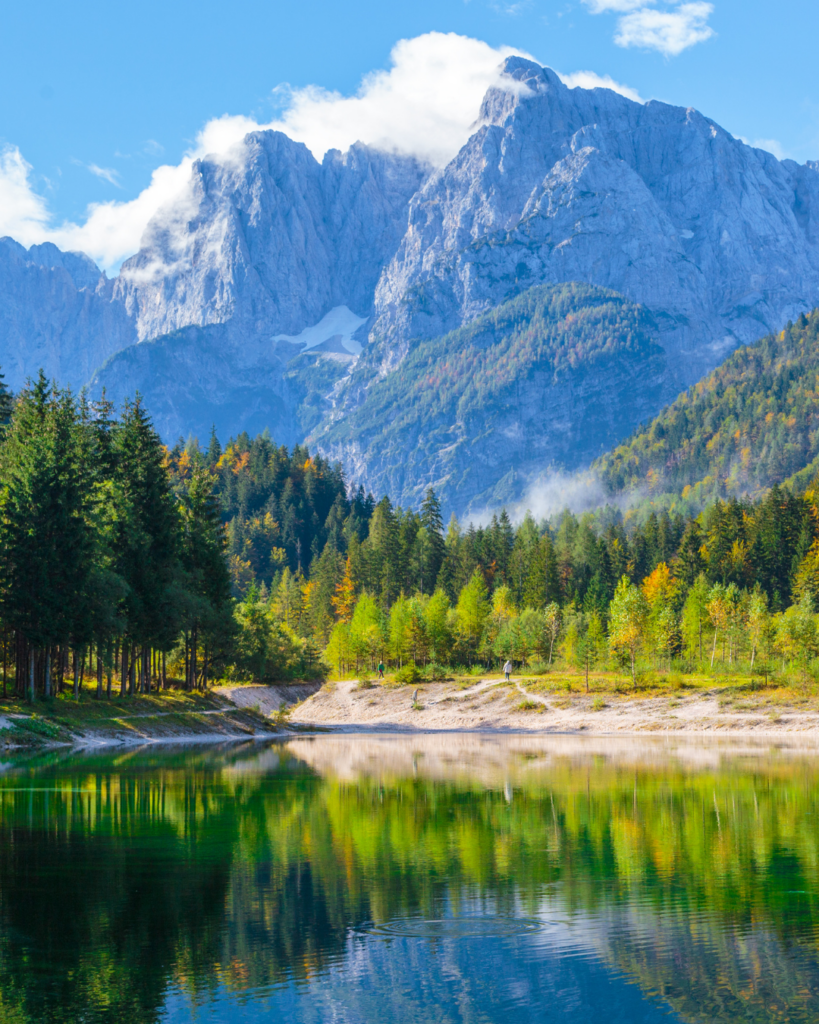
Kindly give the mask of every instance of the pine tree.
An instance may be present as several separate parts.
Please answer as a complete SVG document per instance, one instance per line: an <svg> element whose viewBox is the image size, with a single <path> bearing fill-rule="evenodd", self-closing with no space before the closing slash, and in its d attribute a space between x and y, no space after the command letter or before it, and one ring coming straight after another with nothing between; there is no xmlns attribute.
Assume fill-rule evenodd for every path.
<svg viewBox="0 0 819 1024"><path fill-rule="evenodd" d="M180 530L180 519L165 463L165 451L138 396L134 403L126 402L113 439L117 463L113 489L113 499L117 514L115 548L115 569L129 587L123 604L125 638L130 649L125 652L123 679L127 673L133 686L135 659L150 645L166 651L175 642L180 622L179 594L174 585L178 577Z"/></svg>
<svg viewBox="0 0 819 1024"><path fill-rule="evenodd" d="M86 616L85 603L92 564L93 540L88 516L90 490L82 457L81 430L73 397L50 386L41 370L36 383L21 393L0 455L3 486L0 498L3 621L21 633L28 647L27 664L17 667L28 672L28 697L34 698L35 660L39 658L45 671L39 673L47 690L52 646L76 640L76 633Z"/></svg>
<svg viewBox="0 0 819 1024"><path fill-rule="evenodd" d="M422 585L422 592L430 594L434 592L446 553L446 544L444 539L443 522L440 503L433 488L429 487L421 506L420 521L426 533L426 547L422 569L423 574Z"/></svg>

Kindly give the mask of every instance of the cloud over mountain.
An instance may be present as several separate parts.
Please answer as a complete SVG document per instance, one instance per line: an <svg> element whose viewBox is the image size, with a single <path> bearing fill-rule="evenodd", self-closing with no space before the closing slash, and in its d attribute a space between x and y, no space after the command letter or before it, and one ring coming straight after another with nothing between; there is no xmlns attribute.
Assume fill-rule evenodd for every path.
<svg viewBox="0 0 819 1024"><path fill-rule="evenodd" d="M493 47L481 41L450 33L433 32L397 42L391 53L389 67L366 74L354 96L347 96L315 86L296 89L281 85L276 90L284 108L278 118L264 125L245 115L226 115L210 120L198 134L194 144L177 165L163 164L153 171L150 184L133 200L92 203L83 222L53 223L46 198L35 191L31 167L17 148L10 145L0 156L0 236L9 235L25 245L51 241L63 249L84 251L109 271L117 269L123 260L139 250L145 228L152 218L178 200L188 186L194 161L207 156L229 161L239 153L236 148L250 131L269 129L280 130L296 141L304 142L319 161L330 148L345 150L358 141L389 152L413 155L437 167L444 166L468 140L485 93L493 85L508 89L516 86L499 74L503 59L514 52L527 57L524 51L505 46ZM610 88L633 99L640 99L632 89L587 70L564 76L568 85Z"/></svg>

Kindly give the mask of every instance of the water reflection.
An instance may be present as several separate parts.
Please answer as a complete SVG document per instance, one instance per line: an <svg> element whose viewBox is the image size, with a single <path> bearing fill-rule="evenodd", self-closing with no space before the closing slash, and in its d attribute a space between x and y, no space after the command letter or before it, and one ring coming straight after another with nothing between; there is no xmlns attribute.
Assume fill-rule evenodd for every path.
<svg viewBox="0 0 819 1024"><path fill-rule="evenodd" d="M411 737L324 736L275 746L58 757L8 765L0 778L0 1024L34 1021L253 1022L277 1017L290 1021L697 1021L814 1021L819 1019L819 965L817 961L819 760L814 751L640 741L437 736Z"/></svg>

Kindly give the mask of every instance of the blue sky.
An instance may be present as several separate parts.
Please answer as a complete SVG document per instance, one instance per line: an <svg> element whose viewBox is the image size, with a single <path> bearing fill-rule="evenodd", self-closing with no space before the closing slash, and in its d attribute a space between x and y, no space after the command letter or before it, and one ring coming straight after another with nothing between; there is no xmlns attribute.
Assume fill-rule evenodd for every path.
<svg viewBox="0 0 819 1024"><path fill-rule="evenodd" d="M425 0L387 4L376 0L212 3L183 4L154 0L128 5L85 0L23 4L4 3L0 17L0 143L4 147L0 178L0 233L16 234L26 243L48 236L65 245L82 246L113 268L126 252L151 204L127 205L148 187L158 166L175 167L187 155L216 144L196 137L209 122L226 114L265 125L287 116L288 105L301 100L303 118L335 116L333 105L300 91L311 85L350 96L361 90L363 76L396 65L395 43L433 33L450 33L522 51L565 74L586 70L612 79L648 98L697 107L733 133L800 161L819 158L819 76L816 72L819 5L804 0L784 0L777 4L735 0ZM451 65L445 78L433 83L435 94L458 92L458 61L486 63L479 50L465 50L438 37L436 55ZM401 74L392 83L421 96L426 64L420 44L397 59ZM427 132L422 110L395 111L387 101L384 116L397 120L420 118L416 134ZM310 121L305 139L316 152L323 147L321 127ZM89 203L110 204L97 214L93 236L85 228ZM346 131L357 131L356 118L378 116L360 105L344 123ZM464 89L461 106L474 103L474 90Z"/></svg>

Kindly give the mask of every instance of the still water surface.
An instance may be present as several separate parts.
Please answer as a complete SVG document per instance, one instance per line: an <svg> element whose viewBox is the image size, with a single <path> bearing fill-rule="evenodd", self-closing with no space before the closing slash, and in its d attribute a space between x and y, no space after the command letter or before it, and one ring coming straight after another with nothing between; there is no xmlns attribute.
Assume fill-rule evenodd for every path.
<svg viewBox="0 0 819 1024"><path fill-rule="evenodd" d="M317 737L277 745L42 757L4 764L0 785L0 1024L31 1022L225 1022L511 1024L527 1022L819 1021L819 755L796 751L569 739L439 737Z"/></svg>

